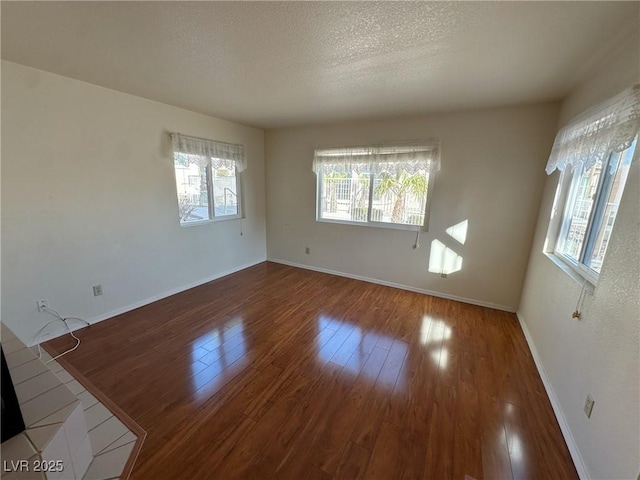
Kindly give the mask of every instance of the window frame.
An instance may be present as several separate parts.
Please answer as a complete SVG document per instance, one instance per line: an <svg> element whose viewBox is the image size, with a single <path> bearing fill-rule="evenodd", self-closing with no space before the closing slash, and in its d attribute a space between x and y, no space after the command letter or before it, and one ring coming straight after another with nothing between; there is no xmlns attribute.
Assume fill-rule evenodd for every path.
<svg viewBox="0 0 640 480"><path fill-rule="evenodd" d="M233 215L223 215L219 217L215 215L215 207L213 191L213 171L212 164L208 164L208 171L210 182L208 185L208 193L210 196L209 205L210 203L210 208L213 213L211 221L216 222L243 218L242 211L242 205L241 174L238 170L236 165L234 165L235 181L236 189L237 213Z"/></svg>
<svg viewBox="0 0 640 480"><path fill-rule="evenodd" d="M424 204L424 213L422 225L404 224L399 224L372 220L374 185L375 173L371 171L365 174L369 176L369 200L367 208L367 221L365 222L327 218L322 218L322 188L324 180L324 172L321 171L316 174L316 221L325 223L329 223L391 229L427 232L430 216L430 209L435 171L426 171L428 177L427 184L427 192Z"/></svg>
<svg viewBox="0 0 640 480"><path fill-rule="evenodd" d="M604 213L613 188L616 176L623 163L622 159L628 149L621 152L610 152L602 166L597 188L593 200L593 204L588 218L583 241L580 248L580 253L577 259L572 258L560 249L568 234L575 205L580 180L584 172L584 167L561 172L556 193L556 203L561 214L556 221L550 225L547 237L552 240L550 248L545 250L546 255L551 255L576 274L583 280L596 287L600 273L596 271L588 264L593 254L601 230L607 227L604 223ZM610 173L611 163L615 155L620 155L618 166L615 172ZM637 136L629 148L638 149ZM613 222L612 229L617 216L617 210ZM630 155L638 155L633 150ZM624 196L625 181L622 194Z"/></svg>
<svg viewBox="0 0 640 480"><path fill-rule="evenodd" d="M241 172L238 171L237 165L234 165L237 205L237 213L233 215L228 215L216 216L215 211L213 188L213 171L212 162L209 162L205 169L205 174L207 190L208 208L209 219L189 221L183 221L179 216L179 222L181 227L191 227L230 220L243 219L242 200L242 191ZM178 192L175 193L179 204L180 198ZM174 176L176 174L174 165Z"/></svg>

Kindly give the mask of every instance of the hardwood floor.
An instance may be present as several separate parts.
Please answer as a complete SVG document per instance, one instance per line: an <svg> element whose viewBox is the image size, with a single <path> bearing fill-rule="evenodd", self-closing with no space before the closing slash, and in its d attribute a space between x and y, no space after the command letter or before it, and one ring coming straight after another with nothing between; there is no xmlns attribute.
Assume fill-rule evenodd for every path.
<svg viewBox="0 0 640 480"><path fill-rule="evenodd" d="M265 263L157 302L77 332L82 346L60 360L72 365L146 430L148 435L132 472L131 479L332 479L466 479L574 479L578 477L515 315L387 287L269 263ZM63 351L71 344L66 337L48 343L49 352Z"/></svg>

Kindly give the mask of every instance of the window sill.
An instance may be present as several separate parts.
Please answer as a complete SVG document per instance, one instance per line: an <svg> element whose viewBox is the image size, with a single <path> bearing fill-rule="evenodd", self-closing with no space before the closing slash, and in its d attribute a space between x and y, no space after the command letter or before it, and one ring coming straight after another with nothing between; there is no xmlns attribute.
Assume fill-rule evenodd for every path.
<svg viewBox="0 0 640 480"><path fill-rule="evenodd" d="M574 269L564 261L559 258L553 253L547 252L543 252L544 255L580 286L584 288L586 292L592 294L595 290L596 285L593 281L587 278Z"/></svg>
<svg viewBox="0 0 640 480"><path fill-rule="evenodd" d="M411 231L415 232L419 230L423 233L428 231L426 226L403 224L395 224L380 222L359 222L347 221L336 219L329 219L317 218L316 221L323 223L329 223L362 227L385 228L383 229L400 230Z"/></svg>
<svg viewBox="0 0 640 480"><path fill-rule="evenodd" d="M180 226L187 228L216 223L228 221L233 220L239 220L244 218L238 215L229 216L212 219L193 222L184 223L180 223Z"/></svg>

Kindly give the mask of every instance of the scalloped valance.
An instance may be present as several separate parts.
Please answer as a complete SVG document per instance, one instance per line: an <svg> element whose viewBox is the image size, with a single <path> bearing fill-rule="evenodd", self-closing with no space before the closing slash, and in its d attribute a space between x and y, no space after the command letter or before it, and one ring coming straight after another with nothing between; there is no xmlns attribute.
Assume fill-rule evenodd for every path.
<svg viewBox="0 0 640 480"><path fill-rule="evenodd" d="M233 168L234 165L238 172L240 172L246 169L246 159L243 145L220 142L182 135L178 133L172 133L171 136L175 161L186 166L190 163L197 163L201 166L206 166L211 165L216 168ZM175 155L176 153L184 155Z"/></svg>
<svg viewBox="0 0 640 480"><path fill-rule="evenodd" d="M559 131L557 135L545 171L550 174L557 169L561 171L568 166L573 169L582 166L587 170L599 160L604 161L613 152L621 152L629 147L640 130L640 84L636 84L613 98L590 109L577 117Z"/></svg>
<svg viewBox="0 0 640 480"><path fill-rule="evenodd" d="M373 146L341 147L319 148L314 151L313 170L316 174L321 171L328 173L334 172L339 173L374 173L378 174L384 171L394 174L403 171L413 175L419 171L434 172L440 169L440 142L433 140L420 142L411 142Z"/></svg>

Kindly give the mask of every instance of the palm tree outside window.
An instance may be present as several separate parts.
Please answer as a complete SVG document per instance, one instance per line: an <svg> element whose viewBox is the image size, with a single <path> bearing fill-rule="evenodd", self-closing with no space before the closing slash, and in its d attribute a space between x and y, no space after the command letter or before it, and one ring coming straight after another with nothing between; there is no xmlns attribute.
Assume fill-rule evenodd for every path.
<svg viewBox="0 0 640 480"><path fill-rule="evenodd" d="M429 194L435 172L439 167L439 143L432 141L399 145L386 145L375 147L346 147L315 150L314 169L317 175L318 188L317 207L317 220L321 221L397 228L426 230L428 219Z"/></svg>

